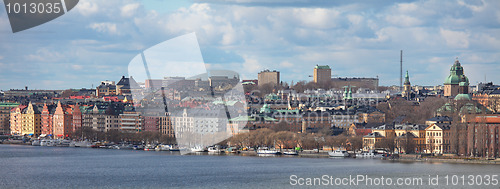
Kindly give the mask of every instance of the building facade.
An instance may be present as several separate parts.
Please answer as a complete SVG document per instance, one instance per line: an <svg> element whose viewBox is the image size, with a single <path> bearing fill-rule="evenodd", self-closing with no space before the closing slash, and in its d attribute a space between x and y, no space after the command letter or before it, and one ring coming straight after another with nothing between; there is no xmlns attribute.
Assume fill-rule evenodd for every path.
<svg viewBox="0 0 500 189"><path fill-rule="evenodd" d="M314 68L313 78L315 83L327 83L331 81L331 68L327 65L316 65Z"/></svg>
<svg viewBox="0 0 500 189"><path fill-rule="evenodd" d="M72 120L73 116L71 113L70 108L67 107L60 104L62 103L58 102L56 109L53 116L53 134L54 138L64 138L68 137L73 133L73 129L72 125L73 121Z"/></svg>
<svg viewBox="0 0 500 189"><path fill-rule="evenodd" d="M17 103L0 103L0 134L6 134L10 133L10 113L12 109L20 105Z"/></svg>
<svg viewBox="0 0 500 189"><path fill-rule="evenodd" d="M265 70L258 73L258 85L261 86L266 84L270 84L274 86L276 86L280 84L280 72L275 70L271 71L269 70Z"/></svg>

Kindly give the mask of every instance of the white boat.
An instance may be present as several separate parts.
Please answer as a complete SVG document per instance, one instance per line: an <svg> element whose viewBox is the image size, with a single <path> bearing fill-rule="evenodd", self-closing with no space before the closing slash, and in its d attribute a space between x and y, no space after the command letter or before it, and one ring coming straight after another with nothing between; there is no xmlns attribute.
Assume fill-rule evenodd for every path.
<svg viewBox="0 0 500 189"><path fill-rule="evenodd" d="M197 146L193 147L190 148L191 152L206 152L207 150L205 147Z"/></svg>
<svg viewBox="0 0 500 189"><path fill-rule="evenodd" d="M154 145L148 144L144 147L144 151L155 151L155 147L157 146Z"/></svg>
<svg viewBox="0 0 500 189"><path fill-rule="evenodd" d="M43 139L42 141L41 139L40 146L54 146L54 140L52 139Z"/></svg>
<svg viewBox="0 0 500 189"><path fill-rule="evenodd" d="M328 152L329 156L332 157L348 157L349 155L346 150L342 150L338 149L337 150L330 152Z"/></svg>
<svg viewBox="0 0 500 189"><path fill-rule="evenodd" d="M372 150L368 150L370 151L364 151L357 153L356 154L356 158L382 158L383 156L383 154L378 153Z"/></svg>
<svg viewBox="0 0 500 189"><path fill-rule="evenodd" d="M266 147L259 147L257 150L257 154L280 154L280 152L274 149L270 149Z"/></svg>
<svg viewBox="0 0 500 189"><path fill-rule="evenodd" d="M60 147L69 147L69 146L71 142L71 140L69 140L63 139L65 140L60 140L56 141L54 145Z"/></svg>
<svg viewBox="0 0 500 189"><path fill-rule="evenodd" d="M75 145L75 147L81 147L90 148L93 144L92 142L88 141L79 141L81 142L77 142Z"/></svg>
<svg viewBox="0 0 500 189"><path fill-rule="evenodd" d="M286 155L298 155L298 152L294 150L292 151L284 151L283 154Z"/></svg>
<svg viewBox="0 0 500 189"><path fill-rule="evenodd" d="M33 145L31 146L40 146L41 140L37 139L33 140L31 144Z"/></svg>
<svg viewBox="0 0 500 189"><path fill-rule="evenodd" d="M219 148L215 147L209 147L208 150L209 153L221 153L221 150Z"/></svg>

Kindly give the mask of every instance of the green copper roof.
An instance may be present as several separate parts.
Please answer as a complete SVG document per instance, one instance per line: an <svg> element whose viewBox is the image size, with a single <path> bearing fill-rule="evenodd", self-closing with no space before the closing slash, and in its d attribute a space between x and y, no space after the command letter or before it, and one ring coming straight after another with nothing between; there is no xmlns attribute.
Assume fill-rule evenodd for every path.
<svg viewBox="0 0 500 189"><path fill-rule="evenodd" d="M454 64L450 69L450 74L446 79L444 83L446 86L446 84L457 85L461 83L459 82L465 82L463 86L467 86L469 85L469 81L467 77L465 76L463 72L463 68L458 60L456 60Z"/></svg>
<svg viewBox="0 0 500 189"><path fill-rule="evenodd" d="M405 81L404 84L406 85L410 85L409 76L408 70L407 69L405 77Z"/></svg>
<svg viewBox="0 0 500 189"><path fill-rule="evenodd" d="M459 94L453 99L458 100L471 100L471 99L470 95L466 94Z"/></svg>
<svg viewBox="0 0 500 189"><path fill-rule="evenodd" d="M327 65L317 65L316 64L315 69L332 69Z"/></svg>

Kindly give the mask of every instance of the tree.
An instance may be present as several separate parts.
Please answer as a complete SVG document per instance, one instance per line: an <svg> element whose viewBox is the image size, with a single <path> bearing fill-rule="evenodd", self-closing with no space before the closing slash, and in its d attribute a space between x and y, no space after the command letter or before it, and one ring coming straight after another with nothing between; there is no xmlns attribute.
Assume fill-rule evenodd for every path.
<svg viewBox="0 0 500 189"><path fill-rule="evenodd" d="M393 136L386 136L386 137L382 139L378 142L375 145L376 148L382 148L387 150L392 153L394 150L396 145L395 144L395 137Z"/></svg>
<svg viewBox="0 0 500 189"><path fill-rule="evenodd" d="M294 140L294 136L292 132L288 131L278 131L280 132L273 133L271 137L280 148L281 150L284 146L286 148L290 147L289 145L290 141L292 141Z"/></svg>
<svg viewBox="0 0 500 189"><path fill-rule="evenodd" d="M350 144L351 144L351 150L355 151L361 149L362 149L363 145L363 141L361 136L353 136L348 139Z"/></svg>

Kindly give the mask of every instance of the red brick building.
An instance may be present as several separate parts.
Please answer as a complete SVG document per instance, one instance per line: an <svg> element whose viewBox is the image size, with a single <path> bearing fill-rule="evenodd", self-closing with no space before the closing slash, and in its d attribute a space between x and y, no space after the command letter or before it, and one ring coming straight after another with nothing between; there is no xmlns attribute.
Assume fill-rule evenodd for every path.
<svg viewBox="0 0 500 189"><path fill-rule="evenodd" d="M473 156L488 157L500 157L500 147L499 143L500 127L500 114L491 114L489 115L480 115L467 119L467 137L468 135L467 144L467 155Z"/></svg>

